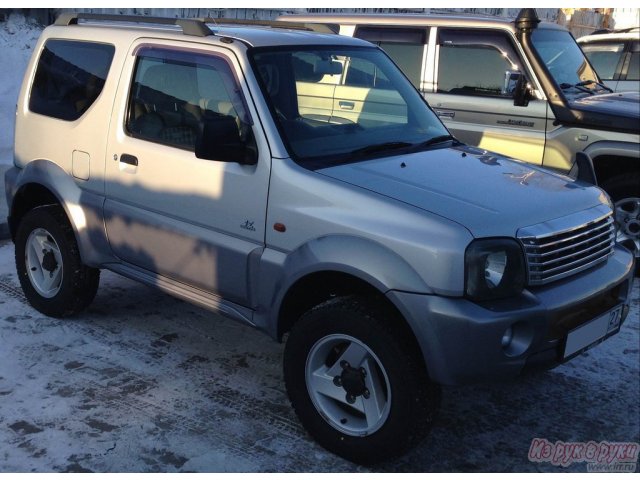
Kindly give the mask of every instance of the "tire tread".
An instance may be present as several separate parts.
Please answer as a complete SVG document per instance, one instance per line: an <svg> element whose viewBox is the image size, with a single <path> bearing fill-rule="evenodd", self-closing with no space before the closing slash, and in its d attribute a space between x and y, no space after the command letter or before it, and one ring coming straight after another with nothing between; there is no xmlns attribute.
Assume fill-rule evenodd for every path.
<svg viewBox="0 0 640 480"><path fill-rule="evenodd" d="M410 332L398 327L397 322L401 320L382 302L371 298L354 295L330 299L314 307L301 316L292 329L285 350L284 366L286 383L292 406L303 423L318 442L329 450L359 464L368 465L396 458L414 447L422 441L431 428L435 419L435 414L440 404L440 388L429 381L426 368L418 347ZM353 444L343 449L331 439L325 438L325 432L315 431L306 418L308 405L298 403L295 398L300 392L300 385L292 385L294 372L296 365L292 364L296 346L288 344L307 335L314 325L323 318L330 318L338 311L346 313L365 322L368 328L385 341L400 358L399 360L412 380L412 400L410 405L405 406L411 410L412 424L400 434L395 434L393 443L386 444L384 449L374 446L369 452L363 445L359 447Z"/></svg>
<svg viewBox="0 0 640 480"><path fill-rule="evenodd" d="M85 309L94 300L99 284L100 270L84 265L81 260L79 249L73 229L62 207L55 205L39 206L25 215L17 229L15 257L16 267L21 285L27 299L34 308L48 316L60 318L74 315ZM63 283L59 293L50 299L46 299L39 295L32 286L27 274L24 262L24 243L33 229L52 220L56 225L62 238L56 240L65 246L59 245L62 251L66 246L67 251L62 253L65 261ZM71 283L65 283L67 278L71 278ZM57 232L49 232L53 235Z"/></svg>

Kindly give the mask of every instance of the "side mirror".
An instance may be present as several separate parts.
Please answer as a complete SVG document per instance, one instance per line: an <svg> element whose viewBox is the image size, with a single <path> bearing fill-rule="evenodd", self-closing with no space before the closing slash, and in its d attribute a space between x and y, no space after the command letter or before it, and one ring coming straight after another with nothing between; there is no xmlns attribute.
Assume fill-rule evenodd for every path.
<svg viewBox="0 0 640 480"><path fill-rule="evenodd" d="M243 141L240 135L239 128L235 117L226 115L215 115L204 116L201 123L201 130L196 140L195 147L195 154L197 158L225 162L238 163L244 165L255 165L258 157L254 142Z"/></svg>
<svg viewBox="0 0 640 480"><path fill-rule="evenodd" d="M505 96L512 96L515 90L517 83L522 75L520 71L514 70L506 70L504 76L504 82L501 94Z"/></svg>
<svg viewBox="0 0 640 480"><path fill-rule="evenodd" d="M520 74L515 85L513 92L514 102L514 106L527 106L529 102L532 97L532 92L527 79L524 74Z"/></svg>

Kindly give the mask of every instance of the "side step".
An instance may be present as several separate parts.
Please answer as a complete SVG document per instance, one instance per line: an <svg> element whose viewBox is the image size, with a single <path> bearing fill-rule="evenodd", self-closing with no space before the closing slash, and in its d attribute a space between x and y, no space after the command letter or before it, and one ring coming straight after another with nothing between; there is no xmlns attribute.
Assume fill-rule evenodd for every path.
<svg viewBox="0 0 640 480"><path fill-rule="evenodd" d="M178 281L148 271L128 264L120 264L115 263L104 265L103 267L114 272L131 279L157 288L171 295L182 299L190 303L198 305L213 312L249 325L253 327L256 327L252 320L253 316L253 310L225 300L218 296Z"/></svg>

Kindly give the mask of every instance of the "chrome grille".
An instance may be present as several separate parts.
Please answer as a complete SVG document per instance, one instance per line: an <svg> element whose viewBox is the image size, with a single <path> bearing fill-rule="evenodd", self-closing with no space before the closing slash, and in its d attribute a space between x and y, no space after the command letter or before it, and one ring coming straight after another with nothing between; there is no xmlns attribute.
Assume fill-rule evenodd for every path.
<svg viewBox="0 0 640 480"><path fill-rule="evenodd" d="M613 252L615 241L615 227L611 211L594 219L574 227L542 234L540 230L547 229L552 225L536 226L521 230L518 236L524 248L528 272L528 285L542 285L578 273L606 260ZM532 231L537 231L537 235L526 235Z"/></svg>

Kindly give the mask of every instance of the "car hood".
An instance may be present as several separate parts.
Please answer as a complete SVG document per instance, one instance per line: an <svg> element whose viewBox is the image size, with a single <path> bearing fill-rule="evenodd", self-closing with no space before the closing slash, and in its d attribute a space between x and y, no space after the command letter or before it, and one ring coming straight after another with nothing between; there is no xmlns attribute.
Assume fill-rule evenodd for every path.
<svg viewBox="0 0 640 480"><path fill-rule="evenodd" d="M576 99L569 102L572 107L583 111L600 113L631 118L636 119L640 118L640 93L636 92L620 92L606 94L587 96Z"/></svg>
<svg viewBox="0 0 640 480"><path fill-rule="evenodd" d="M454 221L464 226L476 237L501 236L515 237L518 228L536 224L590 208L602 204L608 204L608 199L600 189L519 161L467 146L459 146L394 156L326 168L317 170L320 174L394 199Z"/></svg>

